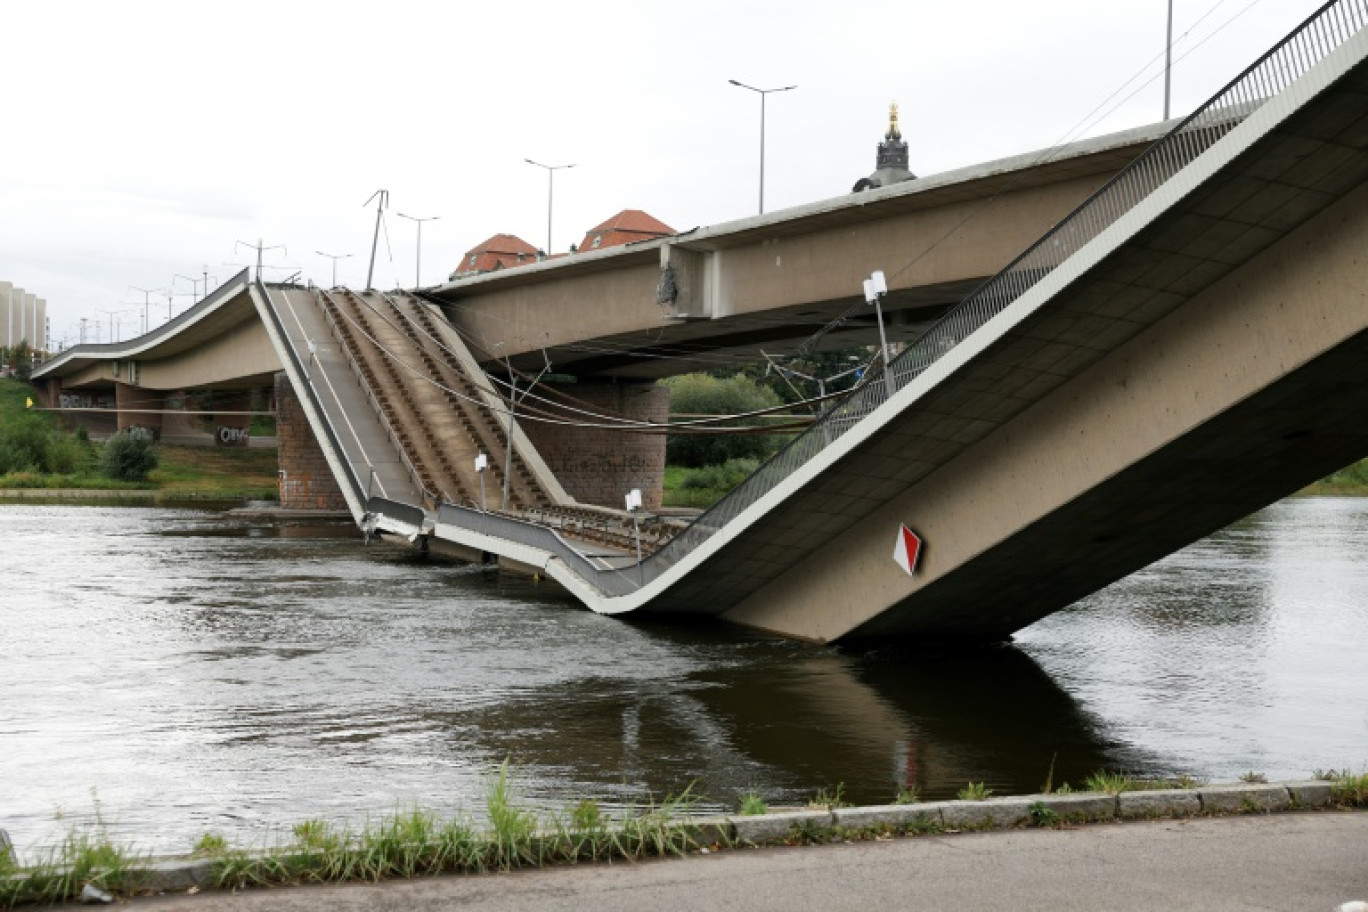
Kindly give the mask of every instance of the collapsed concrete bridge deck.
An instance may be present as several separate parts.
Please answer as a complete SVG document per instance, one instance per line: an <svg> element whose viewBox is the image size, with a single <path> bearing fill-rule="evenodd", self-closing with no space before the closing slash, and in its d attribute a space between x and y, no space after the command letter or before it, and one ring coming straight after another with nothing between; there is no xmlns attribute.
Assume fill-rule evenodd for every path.
<svg viewBox="0 0 1368 912"><path fill-rule="evenodd" d="M764 272L794 266L796 245L763 238L750 256L678 239L565 265L549 264L434 290L431 299L250 285L243 287L353 515L368 532L445 543L537 568L596 611L698 614L821 642L850 637L999 638L1368 452L1368 257L1368 37L1368 0L1334 0L1217 96L1113 177L970 295L917 328L887 377L872 377L724 500L681 530L662 526L643 561L625 547L629 518L619 510L588 508L558 483L522 421L500 439L511 409L494 394L467 339L486 345L498 322L468 300L479 293L505 326L504 347L578 366L585 377L647 380L660 360L630 339L664 320L739 348L755 341L715 329L760 293ZM586 315L582 338L600 335L605 300L633 301L631 314L617 313L627 343L611 353L577 351L567 319L530 333L538 308L577 307ZM494 510L465 465L502 444L511 496ZM841 268L823 277L797 306L845 306L838 287L859 287ZM926 541L921 564L911 573L890 558L901 528L913 527ZM946 291L949 272L920 278L909 312ZM904 276L926 258L920 243L903 247ZM671 301L657 296L663 272L678 279ZM892 224L877 218L855 233L865 237ZM585 533L602 522L600 548Z"/></svg>

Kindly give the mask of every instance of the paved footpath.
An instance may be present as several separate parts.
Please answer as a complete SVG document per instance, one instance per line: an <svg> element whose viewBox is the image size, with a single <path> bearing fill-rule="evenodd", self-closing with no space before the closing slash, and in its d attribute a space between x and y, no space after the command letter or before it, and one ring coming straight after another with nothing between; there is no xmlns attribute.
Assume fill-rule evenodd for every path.
<svg viewBox="0 0 1368 912"><path fill-rule="evenodd" d="M740 849L673 860L570 867L496 875L435 878L377 884L272 888L232 894L212 892L135 900L134 904L147 912L214 912L394 910L489 910L493 912L635 912L678 909L795 912L842 910L1050 910L1200 912L1271 910L1331 912L1346 900L1368 900L1368 811L1323 811L1282 814L1098 824L1063 830L1019 830L849 843L828 846Z"/></svg>

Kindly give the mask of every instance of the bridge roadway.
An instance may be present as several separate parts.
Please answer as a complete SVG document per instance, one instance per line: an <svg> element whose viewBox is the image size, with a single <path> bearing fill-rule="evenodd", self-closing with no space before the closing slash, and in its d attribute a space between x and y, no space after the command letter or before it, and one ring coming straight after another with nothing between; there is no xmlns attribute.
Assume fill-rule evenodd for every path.
<svg viewBox="0 0 1368 912"><path fill-rule="evenodd" d="M1336 0L960 306L894 362L893 395L875 378L639 568L597 573L545 529L459 506L441 505L432 523L435 536L538 567L596 610L698 613L814 641L893 636L997 639L1368 453L1368 257L1368 76L1367 0ZM910 576L891 559L895 537L904 522L927 540L921 566Z"/></svg>

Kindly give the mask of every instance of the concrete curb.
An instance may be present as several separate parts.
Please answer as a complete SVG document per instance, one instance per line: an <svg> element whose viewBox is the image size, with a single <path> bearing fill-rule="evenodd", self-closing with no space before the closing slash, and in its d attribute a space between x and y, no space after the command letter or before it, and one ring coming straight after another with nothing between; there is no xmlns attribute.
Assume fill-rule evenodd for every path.
<svg viewBox="0 0 1368 912"><path fill-rule="evenodd" d="M1199 788L1123 792L1116 795L1101 793L1040 794L973 801L958 800L892 805L791 810L759 815L726 815L679 821L681 827L693 829L693 841L700 849L714 843L750 846L777 845L813 837L867 834L871 832L907 834L1012 829L1032 824L1104 822L1114 820L1262 813L1330 807L1336 805L1332 781L1312 780L1280 783L1244 783L1204 786ZM167 892L214 887L214 862L210 858L155 860L131 875L145 892ZM1036 820L1043 810L1057 816Z"/></svg>

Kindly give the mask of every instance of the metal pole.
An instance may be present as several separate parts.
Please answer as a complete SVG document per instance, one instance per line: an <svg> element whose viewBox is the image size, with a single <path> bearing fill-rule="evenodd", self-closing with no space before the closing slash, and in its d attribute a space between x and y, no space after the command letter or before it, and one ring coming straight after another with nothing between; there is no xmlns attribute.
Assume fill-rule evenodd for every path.
<svg viewBox="0 0 1368 912"><path fill-rule="evenodd" d="M513 445L514 423L514 415L516 404L516 375L513 371L509 359L505 357L506 366L510 377L510 389L508 415L508 423L506 435L506 458L503 490L502 509L508 511L510 499L511 463Z"/></svg>
<svg viewBox="0 0 1368 912"><path fill-rule="evenodd" d="M421 234L423 221L436 220L441 216L427 217L415 217L407 215L403 213L397 213L398 216L417 223L417 262L415 278L415 289L421 286L421 255L422 243Z"/></svg>
<svg viewBox="0 0 1368 912"><path fill-rule="evenodd" d="M890 400L894 395L895 389L889 365L889 356L880 304L881 295L876 297L874 302L879 330L882 357L884 365L884 373L887 393Z"/></svg>
<svg viewBox="0 0 1368 912"><path fill-rule="evenodd" d="M545 253L549 259L552 251L552 224L554 189L554 170L573 168L576 164L571 164L555 166L549 166L527 158L526 162L545 169L548 174L548 241Z"/></svg>
<svg viewBox="0 0 1368 912"><path fill-rule="evenodd" d="M752 91L760 95L761 103L760 136L760 164L759 211L762 215L764 211L766 112L765 96L770 93L790 91L797 87L793 85L771 89L760 89L733 79L728 79L730 84Z"/></svg>
<svg viewBox="0 0 1368 912"><path fill-rule="evenodd" d="M632 514L636 551L637 565L639 573L639 584L644 584L644 569L642 565L642 554L637 512L633 509Z"/></svg>
<svg viewBox="0 0 1368 912"><path fill-rule="evenodd" d="M1167 28L1166 35L1164 94L1163 118L1166 122L1170 118L1171 52L1172 44L1173 0L1168 0Z"/></svg>
<svg viewBox="0 0 1368 912"><path fill-rule="evenodd" d="M383 210L387 202L389 191L382 189L377 191L366 202L367 206L372 199L378 198L377 207L377 214L374 232L372 249L368 271L366 287L366 291L372 290L372 281L375 258L378 247L378 238Z"/></svg>
<svg viewBox="0 0 1368 912"><path fill-rule="evenodd" d="M765 164L765 130L766 92L761 92L760 148L759 185L759 213L763 214L764 210Z"/></svg>

